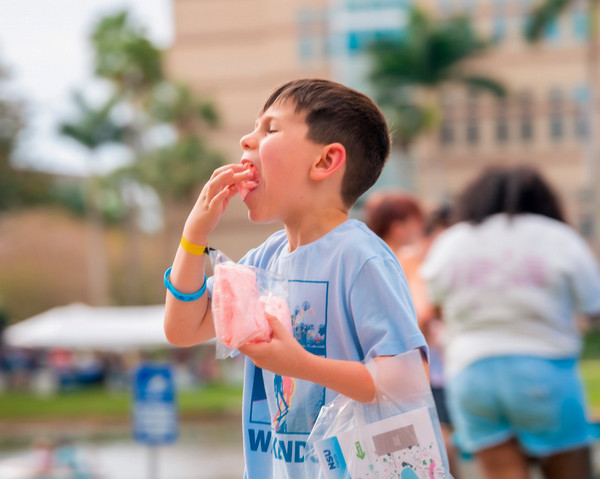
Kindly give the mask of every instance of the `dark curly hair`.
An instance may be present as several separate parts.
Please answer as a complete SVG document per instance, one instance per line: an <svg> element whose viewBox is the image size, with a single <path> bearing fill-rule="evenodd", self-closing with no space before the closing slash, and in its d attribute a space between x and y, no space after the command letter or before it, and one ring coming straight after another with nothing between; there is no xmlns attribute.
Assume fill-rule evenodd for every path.
<svg viewBox="0 0 600 479"><path fill-rule="evenodd" d="M458 199L456 209L457 220L477 224L481 223L490 216L499 213L504 213L510 216L522 214L539 214L565 223L561 202L558 195L537 169L528 165L513 167L492 166L487 168L466 187Z"/></svg>

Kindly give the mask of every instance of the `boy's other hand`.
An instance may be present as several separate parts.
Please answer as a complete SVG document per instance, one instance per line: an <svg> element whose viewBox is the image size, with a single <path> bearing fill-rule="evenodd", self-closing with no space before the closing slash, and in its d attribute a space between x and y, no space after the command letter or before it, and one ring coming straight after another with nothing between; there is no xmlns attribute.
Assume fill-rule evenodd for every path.
<svg viewBox="0 0 600 479"><path fill-rule="evenodd" d="M204 244L206 237L216 226L220 218L226 209L230 200L238 191L237 184L243 181L247 181L253 177L253 173L240 164L229 164L216 169L203 188L189 216L184 230L184 234L188 240L200 244Z"/></svg>
<svg viewBox="0 0 600 479"><path fill-rule="evenodd" d="M285 327L277 317L267 314L267 318L272 329L272 336L270 341L254 342L250 342L239 348L239 351L250 358L256 366L280 375L285 376L298 377L300 369L303 363L303 356L309 354L291 334L287 331Z"/></svg>

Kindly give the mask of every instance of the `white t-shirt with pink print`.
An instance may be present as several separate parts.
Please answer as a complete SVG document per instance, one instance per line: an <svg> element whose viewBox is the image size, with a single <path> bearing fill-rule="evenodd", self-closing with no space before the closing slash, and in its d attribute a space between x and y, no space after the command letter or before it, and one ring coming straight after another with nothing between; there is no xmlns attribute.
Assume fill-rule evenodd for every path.
<svg viewBox="0 0 600 479"><path fill-rule="evenodd" d="M578 357L581 349L581 335L575 320L576 313L595 314L600 313L600 269L592 252L583 239L567 224L539 215L519 215L511 217L497 213L478 225L459 223L442 233L433 244L421 269L432 301L442 306L442 317L447 324L446 339L446 360L447 372L450 377L479 359L501 355L531 355L552 358Z"/></svg>

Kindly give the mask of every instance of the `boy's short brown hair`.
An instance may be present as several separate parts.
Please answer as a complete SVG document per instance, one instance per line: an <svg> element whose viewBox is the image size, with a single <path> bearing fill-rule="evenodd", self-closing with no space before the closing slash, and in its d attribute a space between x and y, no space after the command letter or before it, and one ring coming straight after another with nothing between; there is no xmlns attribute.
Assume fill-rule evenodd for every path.
<svg viewBox="0 0 600 479"><path fill-rule="evenodd" d="M367 191L376 181L380 175L390 151L390 136L386 121L382 113L375 103L364 94L338 83L321 79L301 79L287 82L276 89L268 98L260 111L261 116L271 105L291 99L294 103L296 112L305 114L305 120L308 127L307 139L320 144L341 143L346 149L346 169L343 179L341 195L345 205L351 207L361 195Z"/></svg>

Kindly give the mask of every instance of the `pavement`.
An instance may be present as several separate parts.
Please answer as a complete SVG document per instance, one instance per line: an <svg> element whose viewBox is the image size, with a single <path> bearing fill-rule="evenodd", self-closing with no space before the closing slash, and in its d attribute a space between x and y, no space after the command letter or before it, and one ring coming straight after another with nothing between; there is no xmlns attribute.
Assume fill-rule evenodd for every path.
<svg viewBox="0 0 600 479"><path fill-rule="evenodd" d="M92 440L81 437L74 439L80 455L89 467L96 471L96 475L80 476L85 479L242 479L244 465L240 429L240 424L235 417L224 422L212 421L187 424L182 427L179 440L171 445L152 448L136 442L128 436L127 431L108 437ZM31 471L35 458L31 450L21 448L9 451L0 451L0 479L32 479ZM464 457L461 462L461 479L481 479L474 461L468 457ZM594 446L594 460L596 476L600 479L600 438ZM542 479L538 472L532 469L532 479Z"/></svg>

